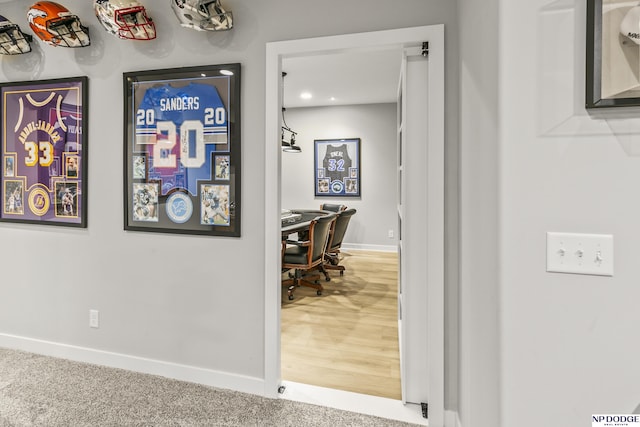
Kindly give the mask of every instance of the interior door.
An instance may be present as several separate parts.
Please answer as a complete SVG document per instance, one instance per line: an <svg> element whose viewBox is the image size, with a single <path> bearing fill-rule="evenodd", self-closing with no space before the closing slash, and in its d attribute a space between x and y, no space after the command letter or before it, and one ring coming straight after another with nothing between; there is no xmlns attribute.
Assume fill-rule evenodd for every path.
<svg viewBox="0 0 640 427"><path fill-rule="evenodd" d="M398 297L398 315L402 394L402 402L415 403L428 402L428 333L427 292L428 264L427 260L428 248L427 187L429 171L427 158L428 148L428 57L422 55L421 48L406 48L403 53L400 81L398 87L397 169L398 175L398 246L399 264Z"/></svg>

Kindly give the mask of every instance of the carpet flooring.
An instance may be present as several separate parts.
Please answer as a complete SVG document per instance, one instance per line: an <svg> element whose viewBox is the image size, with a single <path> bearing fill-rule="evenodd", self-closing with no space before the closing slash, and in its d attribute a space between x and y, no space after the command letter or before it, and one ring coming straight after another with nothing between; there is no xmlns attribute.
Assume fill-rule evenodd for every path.
<svg viewBox="0 0 640 427"><path fill-rule="evenodd" d="M82 363L13 350L0 348L0 427L44 426L48 427L143 426L340 426L411 426L412 424L281 399L273 399L118 369Z"/></svg>

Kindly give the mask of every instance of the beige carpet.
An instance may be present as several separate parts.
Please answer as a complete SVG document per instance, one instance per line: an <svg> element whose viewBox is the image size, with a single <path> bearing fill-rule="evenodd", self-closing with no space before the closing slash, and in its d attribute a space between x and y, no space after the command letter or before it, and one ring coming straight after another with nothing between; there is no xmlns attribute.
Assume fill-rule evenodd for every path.
<svg viewBox="0 0 640 427"><path fill-rule="evenodd" d="M410 426L410 424L281 399L269 399L254 395L224 390L165 378L48 357L24 352L0 348L0 427L45 426L49 427L64 426L80 427L87 426L350 426Z"/></svg>

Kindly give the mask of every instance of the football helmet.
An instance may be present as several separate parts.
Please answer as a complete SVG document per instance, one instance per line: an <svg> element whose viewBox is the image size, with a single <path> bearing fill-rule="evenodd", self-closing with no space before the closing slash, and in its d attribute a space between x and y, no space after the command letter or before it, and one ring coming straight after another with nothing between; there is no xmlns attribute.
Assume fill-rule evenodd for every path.
<svg viewBox="0 0 640 427"><path fill-rule="evenodd" d="M90 45L90 40L88 28L82 25L79 18L63 6L57 3L49 1L40 1L31 6L28 12L28 20L31 28L42 41L53 46L74 47L82 47Z"/></svg>
<svg viewBox="0 0 640 427"><path fill-rule="evenodd" d="M147 14L143 5L137 1L121 0L95 0L94 6L95 14L100 22L108 32L122 39L143 40L151 40L156 38L156 32L155 25L151 19Z"/></svg>
<svg viewBox="0 0 640 427"><path fill-rule="evenodd" d="M223 9L219 0L170 0L173 9L182 26L200 31L209 31L228 30L232 28L233 24L232 12L227 12Z"/></svg>
<svg viewBox="0 0 640 427"><path fill-rule="evenodd" d="M31 51L30 43L33 39L31 35L25 34L22 32L18 25L14 24L3 16L0 16L0 54L7 55L13 55L27 53Z"/></svg>

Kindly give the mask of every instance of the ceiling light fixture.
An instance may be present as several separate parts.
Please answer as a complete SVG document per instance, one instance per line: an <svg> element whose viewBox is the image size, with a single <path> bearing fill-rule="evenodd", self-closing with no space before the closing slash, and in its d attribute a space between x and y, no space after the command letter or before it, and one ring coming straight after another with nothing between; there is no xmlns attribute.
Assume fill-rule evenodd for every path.
<svg viewBox="0 0 640 427"><path fill-rule="evenodd" d="M286 109L283 105L282 110L282 115L281 138L281 145L283 152L287 152L300 153L301 149L299 146L295 145L297 133L290 128L287 124L285 118L285 113ZM283 93L284 91L284 78L287 73L282 71L283 85ZM288 141L285 136L289 137Z"/></svg>

